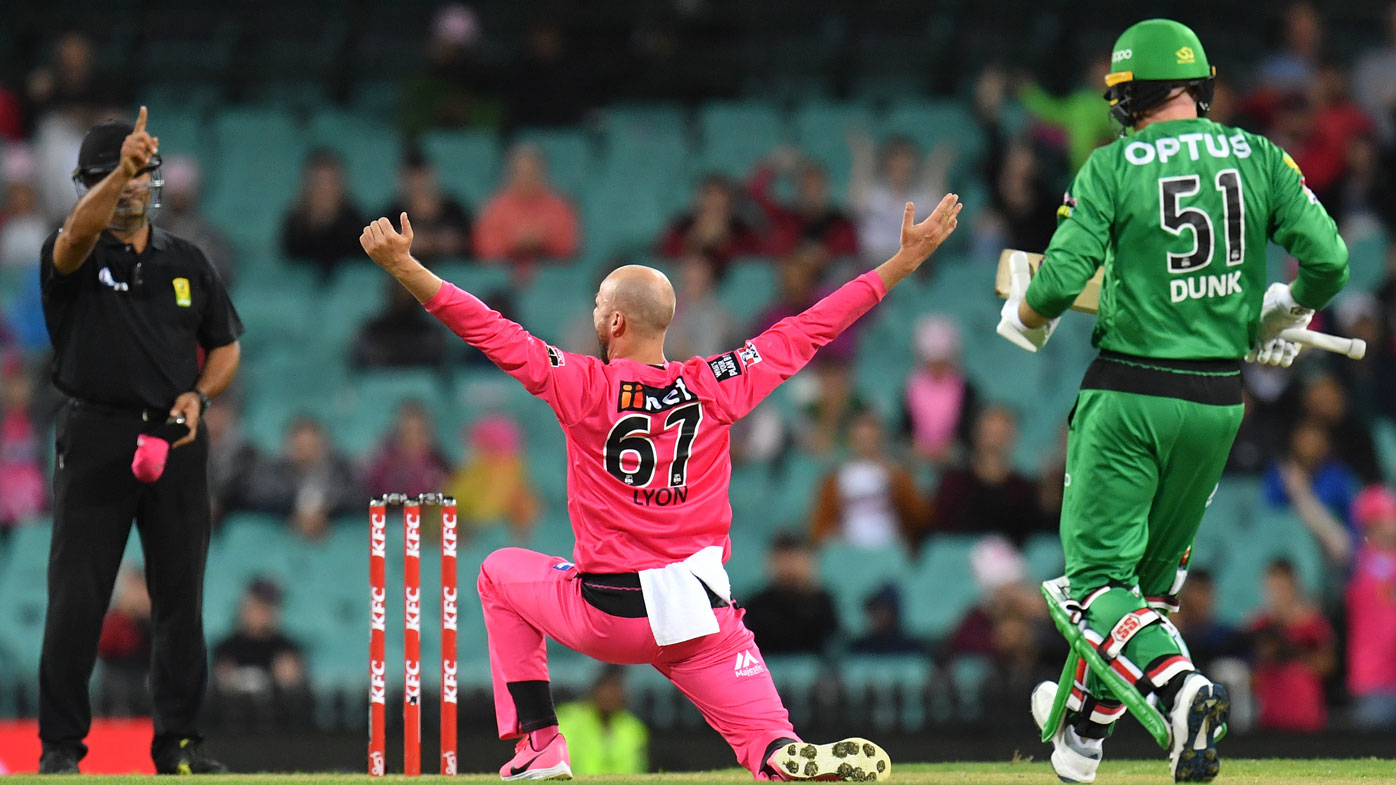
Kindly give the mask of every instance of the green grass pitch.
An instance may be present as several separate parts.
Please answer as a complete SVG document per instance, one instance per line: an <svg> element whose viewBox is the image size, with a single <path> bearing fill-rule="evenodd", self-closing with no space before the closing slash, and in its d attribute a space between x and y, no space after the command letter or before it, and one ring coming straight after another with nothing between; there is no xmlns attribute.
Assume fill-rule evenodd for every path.
<svg viewBox="0 0 1396 785"><path fill-rule="evenodd" d="M1351 760L1223 760L1222 773L1216 781L1217 785L1321 785L1355 783L1396 783L1396 760L1371 758ZM911 785L1054 785L1058 781L1045 762L995 763L897 764L888 782ZM396 776L375 779L362 775L334 774L265 774L191 778L219 785L251 785L258 782L273 785L395 785L413 782L446 781L440 777L407 778ZM708 772L613 776L582 776L573 781L585 785L700 785L749 783L753 781L745 771L728 769ZM1165 761L1108 761L1102 765L1097 781L1101 785L1166 785L1171 782ZM151 777L128 776L39 778L34 776L12 776L3 778L4 785L71 783L89 782L111 785L151 782ZM496 775L465 775L449 779L453 782L474 784L501 782Z"/></svg>

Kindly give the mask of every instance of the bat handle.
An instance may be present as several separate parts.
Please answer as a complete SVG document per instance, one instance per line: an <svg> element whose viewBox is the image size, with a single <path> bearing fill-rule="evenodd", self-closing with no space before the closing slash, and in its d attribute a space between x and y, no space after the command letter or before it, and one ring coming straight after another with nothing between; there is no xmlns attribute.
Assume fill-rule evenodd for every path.
<svg viewBox="0 0 1396 785"><path fill-rule="evenodd" d="M1291 328L1282 332L1280 337L1290 341L1314 348L1343 355L1351 359L1360 360L1365 357L1366 349L1366 344L1364 340L1360 339L1340 337L1304 329Z"/></svg>

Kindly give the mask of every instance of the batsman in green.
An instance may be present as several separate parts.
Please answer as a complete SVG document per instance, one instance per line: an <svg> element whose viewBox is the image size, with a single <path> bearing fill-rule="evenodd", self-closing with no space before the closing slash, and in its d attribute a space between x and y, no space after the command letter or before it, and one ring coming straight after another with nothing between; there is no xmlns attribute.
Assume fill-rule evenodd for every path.
<svg viewBox="0 0 1396 785"><path fill-rule="evenodd" d="M1216 73L1195 33L1176 21L1152 18L1128 28L1115 43L1105 97L1122 138L1093 152L1076 177L1059 210L1059 223L1040 268L1025 291L1016 287L1003 309L998 333L1033 353L1046 344L1059 318L1100 267L1105 269L1093 342L1100 354L1087 371L1069 421L1067 472L1060 529L1065 555L1070 611L1082 634L1113 672L1156 705L1171 728L1170 768L1175 781L1211 781L1219 770L1214 738L1230 711L1226 690L1197 671L1169 614L1176 609L1193 542L1243 417L1241 360L1289 366L1301 347L1279 337L1285 328L1301 327L1336 295L1347 280L1347 251L1330 216L1312 194L1292 158L1265 138L1206 119ZM1066 703L1067 713L1053 739L1052 764L1063 782L1093 782L1105 738L1126 707L1082 661ZM1266 286L1266 243L1272 239L1299 260L1297 281ZM1058 687L1046 682L1033 691L1033 714L1044 727Z"/></svg>

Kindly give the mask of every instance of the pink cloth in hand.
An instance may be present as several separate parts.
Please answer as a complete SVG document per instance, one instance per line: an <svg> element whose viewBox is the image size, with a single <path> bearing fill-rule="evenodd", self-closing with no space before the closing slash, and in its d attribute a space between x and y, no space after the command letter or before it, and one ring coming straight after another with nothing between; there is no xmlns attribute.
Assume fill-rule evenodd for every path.
<svg viewBox="0 0 1396 785"><path fill-rule="evenodd" d="M163 473L170 448L170 443L156 436L140 435L137 438L137 446L131 467L133 473L138 480L144 483L155 483Z"/></svg>

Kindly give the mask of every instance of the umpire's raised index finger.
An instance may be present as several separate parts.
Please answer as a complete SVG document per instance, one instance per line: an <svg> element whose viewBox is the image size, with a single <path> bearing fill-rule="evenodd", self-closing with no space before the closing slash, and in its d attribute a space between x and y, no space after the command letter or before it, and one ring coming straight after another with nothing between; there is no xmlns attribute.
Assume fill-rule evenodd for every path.
<svg viewBox="0 0 1396 785"><path fill-rule="evenodd" d="M133 133L141 133L145 131L148 114L147 106L142 105L139 111L137 120L134 126Z"/></svg>

